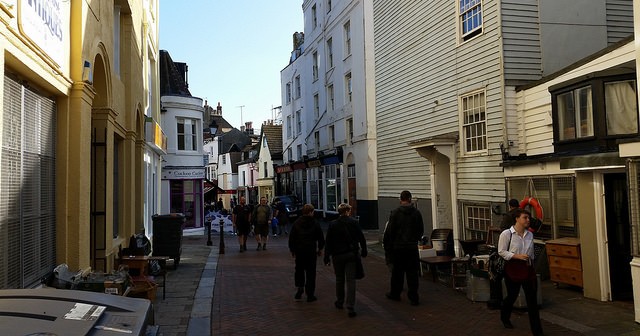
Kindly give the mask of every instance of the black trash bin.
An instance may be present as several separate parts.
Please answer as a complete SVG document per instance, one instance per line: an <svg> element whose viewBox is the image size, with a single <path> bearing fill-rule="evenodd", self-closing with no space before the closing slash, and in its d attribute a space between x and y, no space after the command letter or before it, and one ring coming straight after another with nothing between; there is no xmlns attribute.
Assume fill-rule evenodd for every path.
<svg viewBox="0 0 640 336"><path fill-rule="evenodd" d="M174 268L178 267L180 261L180 257L182 249L182 244L183 230L186 219L184 215L180 213L173 213L169 214L152 216L153 224L153 238L152 242L153 256L164 256L168 257L174 261Z"/></svg>

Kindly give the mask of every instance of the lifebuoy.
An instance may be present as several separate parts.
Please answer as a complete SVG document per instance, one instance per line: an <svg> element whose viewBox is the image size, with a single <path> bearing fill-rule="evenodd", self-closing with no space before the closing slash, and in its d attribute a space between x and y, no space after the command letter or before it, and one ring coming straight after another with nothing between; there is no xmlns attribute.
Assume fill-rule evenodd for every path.
<svg viewBox="0 0 640 336"><path fill-rule="evenodd" d="M534 225L533 225L528 229L532 232L536 232L540 230L542 224L543 218L543 210L538 200L534 199L536 198L526 196L520 203L520 208L525 209L526 206L529 205L534 209L535 213L535 218L531 220L533 221L534 219L538 221L540 225L535 225L538 227L533 227Z"/></svg>

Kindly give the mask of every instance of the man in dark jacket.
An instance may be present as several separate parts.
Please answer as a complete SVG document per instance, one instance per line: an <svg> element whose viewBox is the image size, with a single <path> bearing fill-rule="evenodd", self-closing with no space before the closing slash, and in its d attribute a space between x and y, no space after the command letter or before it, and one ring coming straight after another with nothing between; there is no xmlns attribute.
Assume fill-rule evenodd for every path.
<svg viewBox="0 0 640 336"><path fill-rule="evenodd" d="M325 243L324 235L320 226L314 218L314 207L310 204L304 204L302 211L302 216L296 220L291 230L288 243L290 251L295 260L295 267L294 280L297 291L295 295L295 301L301 300L302 294L306 292L307 302L313 302L317 300L315 296L316 272L317 257L321 256Z"/></svg>
<svg viewBox="0 0 640 336"><path fill-rule="evenodd" d="M366 240L356 221L350 217L351 213L351 206L345 203L341 203L338 207L339 218L332 222L327 230L326 245L324 260L325 265L330 265L330 257L333 261L333 264L336 281L336 300L334 304L336 308L342 309L346 299L346 305L349 317L355 317L356 313L354 309L356 290L356 264L359 257L366 257L368 253L367 249ZM345 296L345 283L346 285L346 298Z"/></svg>
<svg viewBox="0 0 640 336"><path fill-rule="evenodd" d="M388 223L383 236L384 249L390 263L391 267L390 292L385 295L388 299L399 301L401 293L403 289L404 277L406 273L408 291L407 295L412 305L419 305L419 297L418 293L420 261L417 245L424 232L422 217L420 211L415 208L411 203L412 197L411 193L405 190L400 193L400 206L391 213Z"/></svg>

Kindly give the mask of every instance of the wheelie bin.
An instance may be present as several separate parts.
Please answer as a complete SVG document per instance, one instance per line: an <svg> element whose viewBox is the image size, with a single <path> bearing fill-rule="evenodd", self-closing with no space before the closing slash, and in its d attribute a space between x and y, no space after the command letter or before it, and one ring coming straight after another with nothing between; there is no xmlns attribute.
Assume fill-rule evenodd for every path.
<svg viewBox="0 0 640 336"><path fill-rule="evenodd" d="M183 230L186 219L184 215L180 213L169 213L171 214L157 215L152 216L153 225L152 252L152 256L165 256L174 261L174 268L178 267L180 261L180 257L182 249L182 244Z"/></svg>

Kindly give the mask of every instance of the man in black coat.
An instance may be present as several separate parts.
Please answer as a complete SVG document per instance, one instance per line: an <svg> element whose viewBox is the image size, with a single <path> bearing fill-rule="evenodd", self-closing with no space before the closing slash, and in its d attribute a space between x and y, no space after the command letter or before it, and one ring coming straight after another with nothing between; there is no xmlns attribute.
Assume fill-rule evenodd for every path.
<svg viewBox="0 0 640 336"><path fill-rule="evenodd" d="M419 253L417 245L424 232L423 221L420 211L411 204L412 197L411 193L405 190L400 193L400 206L391 213L388 223L383 236L383 241L385 252L391 267L390 291L385 295L389 299L397 301L401 299L400 295L403 290L404 278L406 274L408 292L407 295L412 305L419 305L419 298L418 291L420 266Z"/></svg>
<svg viewBox="0 0 640 336"><path fill-rule="evenodd" d="M302 294L306 292L307 302L313 302L317 300L315 296L316 274L316 269L317 259L322 253L325 243L324 235L320 226L314 218L314 207L310 204L304 204L302 211L302 216L294 223L289 236L288 245L291 253L295 260L295 267L294 280L297 291L294 298L298 301L302 299Z"/></svg>

